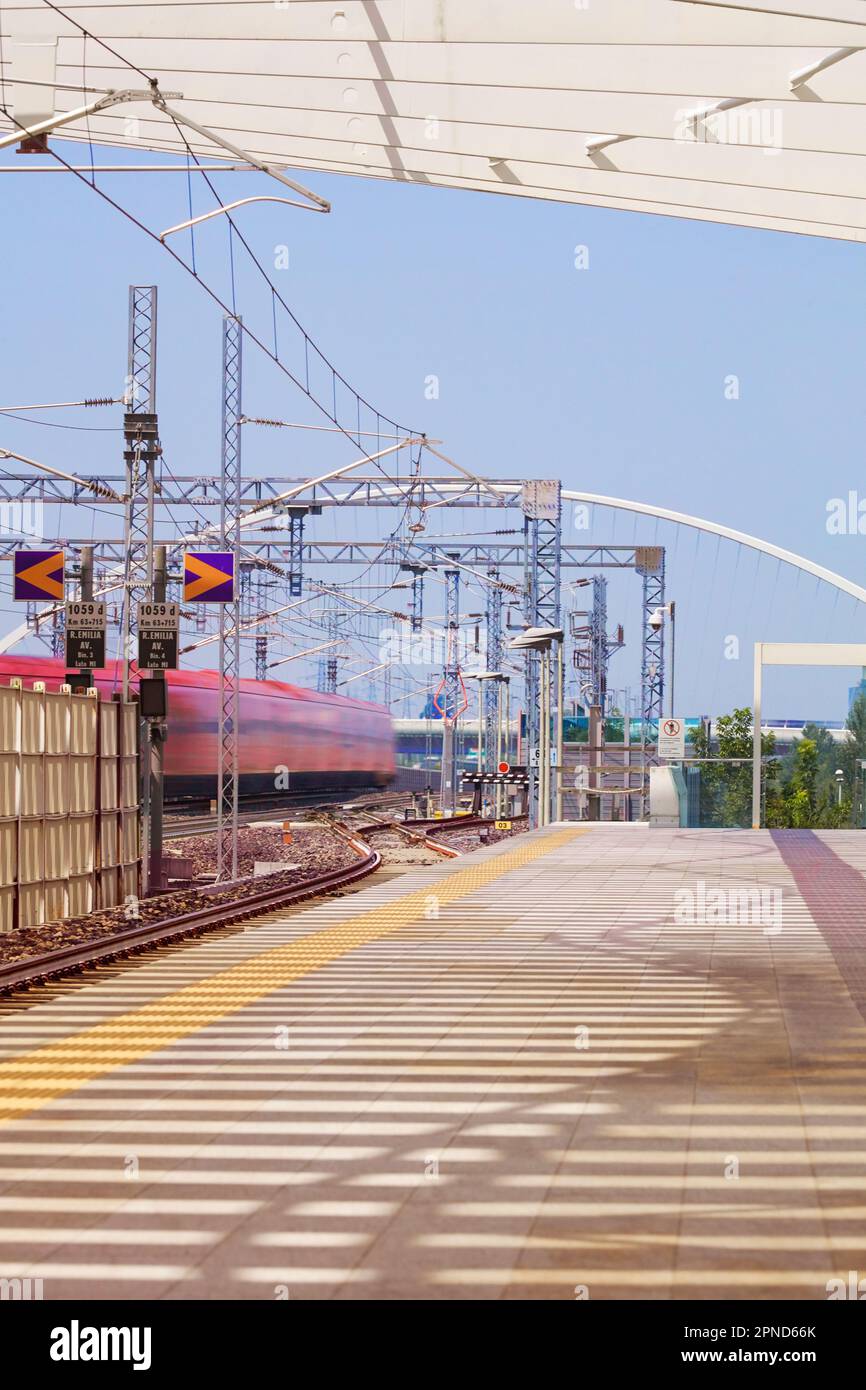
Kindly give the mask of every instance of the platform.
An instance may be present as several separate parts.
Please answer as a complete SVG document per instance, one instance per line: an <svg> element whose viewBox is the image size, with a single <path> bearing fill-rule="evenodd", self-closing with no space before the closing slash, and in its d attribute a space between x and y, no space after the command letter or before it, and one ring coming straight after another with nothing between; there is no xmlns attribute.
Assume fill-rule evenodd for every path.
<svg viewBox="0 0 866 1390"><path fill-rule="evenodd" d="M237 933L186 945L3 1005L0 1081L0 1274L43 1280L44 1298L476 1298L827 1299L828 1281L866 1268L866 958L866 837L856 832L721 832L568 825L491 846L464 860L417 870Z"/></svg>

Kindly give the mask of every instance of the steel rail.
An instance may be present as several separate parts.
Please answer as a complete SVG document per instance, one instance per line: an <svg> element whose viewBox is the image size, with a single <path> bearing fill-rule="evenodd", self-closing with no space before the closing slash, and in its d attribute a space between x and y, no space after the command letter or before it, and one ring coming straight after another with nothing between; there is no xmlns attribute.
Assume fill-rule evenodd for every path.
<svg viewBox="0 0 866 1390"><path fill-rule="evenodd" d="M408 828L408 824L403 824L395 820L372 822L364 827L364 833L368 835L384 830L389 831L395 831L416 847L427 849L449 859L462 857L461 852L438 842L424 833L415 832Z"/></svg>
<svg viewBox="0 0 866 1390"><path fill-rule="evenodd" d="M231 902L214 903L173 918L169 917L82 943L57 948L23 960L0 965L0 996L85 970L214 929L230 926L278 908L295 904L334 888L344 887L374 872L381 865L381 854L359 840L367 852L357 862L293 885L275 885ZM215 885L200 891L202 898L226 889L226 885Z"/></svg>

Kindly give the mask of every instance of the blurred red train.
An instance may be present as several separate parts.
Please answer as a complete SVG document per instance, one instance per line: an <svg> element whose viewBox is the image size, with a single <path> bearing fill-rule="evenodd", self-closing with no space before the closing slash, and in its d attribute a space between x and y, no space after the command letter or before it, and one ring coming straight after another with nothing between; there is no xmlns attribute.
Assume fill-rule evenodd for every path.
<svg viewBox="0 0 866 1390"><path fill-rule="evenodd" d="M395 774L395 743L390 716L385 707L336 695L323 694L277 681L246 679L240 681L240 790L243 795L310 789L334 790L387 785ZM219 680L217 671L168 671L168 736L165 746L166 799L213 798L216 794ZM65 679L67 668L61 660L28 656L0 655L0 683L18 675L28 687L36 680L44 681L47 689L56 690ZM121 689L121 672L114 665L96 674L94 682L102 699Z"/></svg>

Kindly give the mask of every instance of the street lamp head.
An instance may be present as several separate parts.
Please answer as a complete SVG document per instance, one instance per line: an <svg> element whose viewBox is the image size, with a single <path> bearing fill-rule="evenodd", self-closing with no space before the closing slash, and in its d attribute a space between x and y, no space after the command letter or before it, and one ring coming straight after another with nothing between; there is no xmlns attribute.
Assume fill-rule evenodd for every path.
<svg viewBox="0 0 866 1390"><path fill-rule="evenodd" d="M562 642L564 635L563 628L547 627L529 627L509 641L509 650L535 650L540 651L549 649L555 642Z"/></svg>

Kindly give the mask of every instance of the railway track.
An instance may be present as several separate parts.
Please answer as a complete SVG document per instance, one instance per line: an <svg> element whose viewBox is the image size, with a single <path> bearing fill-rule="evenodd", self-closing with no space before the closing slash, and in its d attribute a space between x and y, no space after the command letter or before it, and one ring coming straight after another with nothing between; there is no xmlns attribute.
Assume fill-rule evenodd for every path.
<svg viewBox="0 0 866 1390"><path fill-rule="evenodd" d="M368 837L383 832L396 834L407 843L428 850L445 858L454 858L460 856L460 852L437 841L426 834L423 830L419 832L411 828L414 822L403 823L395 820L381 820L367 826L364 832Z"/></svg>
<svg viewBox="0 0 866 1390"><path fill-rule="evenodd" d="M387 829L449 858L458 853L427 836L432 829L445 838L449 832L489 826L493 823L478 816L408 820L369 819L346 830L332 815L326 817L353 845L358 855L357 861L295 883L276 883L258 888L263 880L246 879L228 884L213 884L196 891L201 904L172 917L170 895L166 895L166 917L41 952L28 958L0 964L0 997L65 977L217 929L233 926L272 910L290 906L351 885L376 871L382 862L382 855L361 837ZM359 798L357 803L344 803L343 809L360 818L374 810L406 805L404 795L386 792L381 798ZM181 827L173 827L175 836L196 833L187 817ZM244 812L244 823L262 817L263 811ZM239 895L225 899L235 889Z"/></svg>
<svg viewBox="0 0 866 1390"><path fill-rule="evenodd" d="M355 837L349 837L359 856L356 862L294 884L274 884L227 901L207 903L179 916L165 918L118 931L102 937L61 947L21 960L0 965L0 995L11 993L134 955L160 946L172 944L207 931L231 926L275 909L290 906L321 894L351 885L375 871L381 863L380 853ZM201 899L250 886L263 880L240 880L233 884L221 884L199 890Z"/></svg>
<svg viewBox="0 0 866 1390"><path fill-rule="evenodd" d="M450 830L456 831L487 826L492 828L494 823L491 819L478 816L469 815L444 818L413 818L400 823L408 829L419 828L423 830L434 829L440 832L446 833ZM369 822L355 827L362 835L365 829L375 829L377 822ZM518 815L510 818L514 824L524 825L529 818L525 815Z"/></svg>
<svg viewBox="0 0 866 1390"><path fill-rule="evenodd" d="M287 819L305 812L344 810L352 811L356 803L342 801L345 792L330 798L321 795L298 798L288 803L264 801L253 807L246 808L239 812L238 825L245 826L266 818ZM184 813L175 813L166 817L164 825L164 837L165 841L208 832L217 828L217 816L212 814L200 815ZM359 799L357 805L372 809L385 809L401 807L407 804L407 793L382 793L379 798L372 792Z"/></svg>

